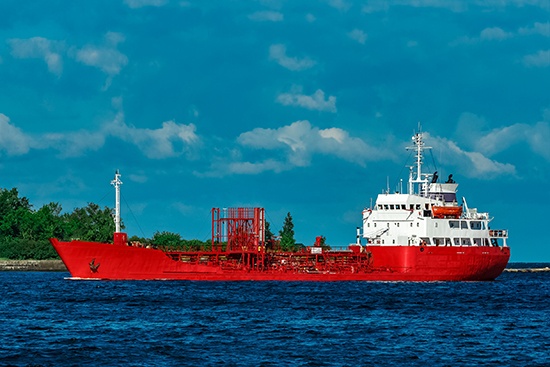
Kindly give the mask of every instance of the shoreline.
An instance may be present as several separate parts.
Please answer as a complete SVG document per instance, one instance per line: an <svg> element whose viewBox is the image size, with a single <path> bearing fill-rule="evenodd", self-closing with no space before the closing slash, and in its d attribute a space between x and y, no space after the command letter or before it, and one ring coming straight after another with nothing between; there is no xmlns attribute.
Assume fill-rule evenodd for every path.
<svg viewBox="0 0 550 367"><path fill-rule="evenodd" d="M61 260L0 260L0 271L41 271L62 272L67 271L67 269Z"/></svg>

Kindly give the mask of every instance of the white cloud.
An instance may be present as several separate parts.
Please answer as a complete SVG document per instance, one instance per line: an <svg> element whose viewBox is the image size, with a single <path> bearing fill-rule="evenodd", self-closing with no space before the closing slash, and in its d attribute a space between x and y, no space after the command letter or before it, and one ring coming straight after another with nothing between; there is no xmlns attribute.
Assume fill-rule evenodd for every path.
<svg viewBox="0 0 550 367"><path fill-rule="evenodd" d="M82 131L63 133L47 133L36 139L36 143L35 144L37 149L43 149L52 148L59 151L59 156L63 158L82 156L86 151L97 151L103 147L105 140L105 136L102 131L92 132L84 130L80 130Z"/></svg>
<svg viewBox="0 0 550 367"><path fill-rule="evenodd" d="M259 11L249 15L249 19L255 21L264 21L279 22L284 20L284 16L282 13L274 11Z"/></svg>
<svg viewBox="0 0 550 367"><path fill-rule="evenodd" d="M10 39L8 42L12 48L11 54L15 57L24 59L29 58L34 58L43 59L47 66L49 71L57 76L61 75L63 68L63 61L60 53L64 48L63 42L57 41L53 41L40 37L35 37L28 39Z"/></svg>
<svg viewBox="0 0 550 367"><path fill-rule="evenodd" d="M274 167L280 170L288 165L302 167L310 165L311 157L316 154L334 156L363 166L369 160L384 158L390 155L382 149L378 150L368 146L364 141L358 138L351 137L347 131L337 128L320 129L311 125L307 120L295 122L289 125L274 129L257 128L241 134L237 139L238 143L247 148L270 150L280 150L286 155L283 162L266 161L256 164L247 162L241 169L245 168L251 171L271 170L275 171Z"/></svg>
<svg viewBox="0 0 550 367"><path fill-rule="evenodd" d="M19 155L26 154L30 150L32 143L31 139L26 135L18 128L10 123L10 119L5 115L0 113L0 151L5 151L9 156L15 155Z"/></svg>
<svg viewBox="0 0 550 367"><path fill-rule="evenodd" d="M412 1L408 0L396 0L392 1L382 0L372 0L367 2L367 4L362 7L362 12L368 13L385 12L389 10L390 6L399 6L421 8L439 8L448 9L454 12L464 12L467 8L467 4L453 0L416 0Z"/></svg>
<svg viewBox="0 0 550 367"><path fill-rule="evenodd" d="M124 1L128 7L133 8L139 8L148 6L159 7L164 5L169 1L165 0L124 0Z"/></svg>
<svg viewBox="0 0 550 367"><path fill-rule="evenodd" d="M520 28L518 32L518 33L522 35L527 35L538 34L546 37L550 37L550 22L543 23L535 22L533 26L534 27L530 27Z"/></svg>
<svg viewBox="0 0 550 367"><path fill-rule="evenodd" d="M105 130L108 134L136 145L148 158L159 159L179 156L184 153L190 153L190 147L199 143L200 139L195 133L196 127L192 124L186 125L182 124L178 124L173 121L167 121L162 123L162 127L158 129L142 129L126 125L120 117L112 123L106 126Z"/></svg>
<svg viewBox="0 0 550 367"><path fill-rule="evenodd" d="M477 148L483 152L492 155L507 150L512 146L521 143L527 143L530 149L535 153L550 161L550 144L547 143L550 141L550 126L548 122L539 122L534 125L522 124L519 123L493 130L477 139Z"/></svg>
<svg viewBox="0 0 550 367"><path fill-rule="evenodd" d="M441 161L446 166L457 166L465 176L472 177L477 177L490 179L502 175L516 175L516 170L514 165L507 163L502 163L491 159L480 152L468 151L461 149L456 143L445 138L433 137L426 133L426 141L437 150Z"/></svg>
<svg viewBox="0 0 550 367"><path fill-rule="evenodd" d="M113 76L119 74L122 68L128 63L128 59L126 56L116 49L117 44L124 40L124 36L118 33L112 32L108 32L105 37L108 44L101 46L87 45L77 51L76 55L76 59L86 65L98 68L110 76Z"/></svg>
<svg viewBox="0 0 550 367"><path fill-rule="evenodd" d="M277 173L281 172L290 168L289 166L275 160L271 159L267 159L266 161L254 163L250 162L234 162L230 163L227 167L228 172L232 174L256 174L261 173L267 171L272 171Z"/></svg>
<svg viewBox="0 0 550 367"><path fill-rule="evenodd" d="M123 116L120 112L113 122L105 125L97 131L90 131L84 130L62 133L58 132L52 133L47 133L32 137L24 133L18 128L10 123L10 118L0 113L0 151L4 151L9 155L20 155L28 153L32 148L37 150L52 149L58 151L61 158L78 157L89 151L95 151L103 148L107 137L113 137L133 144L149 158L156 159L175 157L185 154L188 159L194 158L192 154L194 148L200 145L200 139L195 131L196 127L192 124L187 125L169 121L163 122L161 127L157 129L141 129L126 125L123 121Z"/></svg>
<svg viewBox="0 0 550 367"><path fill-rule="evenodd" d="M277 98L277 102L286 105L297 106L306 108L312 110L325 111L332 112L336 112L336 96L329 96L327 100L325 100L325 93L320 89L316 90L316 91L312 96L300 94L301 90L297 88L297 90L290 93L286 93L280 94Z"/></svg>
<svg viewBox="0 0 550 367"><path fill-rule="evenodd" d="M503 40L512 37L511 33L507 32L502 29L498 27L494 27L490 28L486 28L481 31L480 35L480 39L483 40Z"/></svg>
<svg viewBox="0 0 550 367"><path fill-rule="evenodd" d="M313 14L309 13L307 14L306 14L305 18L307 22L311 23L316 21L316 17Z"/></svg>
<svg viewBox="0 0 550 367"><path fill-rule="evenodd" d="M365 43L367 39L367 34L363 31L359 29L355 29L348 33L348 35L349 37L354 40L361 44L365 44Z"/></svg>
<svg viewBox="0 0 550 367"><path fill-rule="evenodd" d="M342 11L347 11L351 6L351 5L348 1L342 0L328 0L329 5L332 7Z"/></svg>
<svg viewBox="0 0 550 367"><path fill-rule="evenodd" d="M536 53L524 56L523 61L524 65L531 67L546 67L550 66L550 50L541 50Z"/></svg>
<svg viewBox="0 0 550 367"><path fill-rule="evenodd" d="M282 66L290 70L295 71L299 71L308 69L314 66L316 62L308 58L299 59L295 57L290 57L286 55L286 46L282 44L276 44L270 46L269 53L270 59L272 59L279 63Z"/></svg>

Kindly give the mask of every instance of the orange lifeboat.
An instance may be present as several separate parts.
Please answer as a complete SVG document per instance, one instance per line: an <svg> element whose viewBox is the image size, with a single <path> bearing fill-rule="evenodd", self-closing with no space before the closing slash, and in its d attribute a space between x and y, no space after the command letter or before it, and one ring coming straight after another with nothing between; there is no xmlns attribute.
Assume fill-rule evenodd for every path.
<svg viewBox="0 0 550 367"><path fill-rule="evenodd" d="M462 206L433 206L432 209L433 217L436 218L446 218L444 217L458 218L461 216L462 212Z"/></svg>

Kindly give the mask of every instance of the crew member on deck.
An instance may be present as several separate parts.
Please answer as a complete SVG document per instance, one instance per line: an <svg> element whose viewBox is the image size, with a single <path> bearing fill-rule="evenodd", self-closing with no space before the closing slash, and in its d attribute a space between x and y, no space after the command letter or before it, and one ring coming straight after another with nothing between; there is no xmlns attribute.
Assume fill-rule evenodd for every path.
<svg viewBox="0 0 550 367"><path fill-rule="evenodd" d="M455 182L452 177L454 175L450 174L448 177L448 181L447 179L446 183L455 183Z"/></svg>

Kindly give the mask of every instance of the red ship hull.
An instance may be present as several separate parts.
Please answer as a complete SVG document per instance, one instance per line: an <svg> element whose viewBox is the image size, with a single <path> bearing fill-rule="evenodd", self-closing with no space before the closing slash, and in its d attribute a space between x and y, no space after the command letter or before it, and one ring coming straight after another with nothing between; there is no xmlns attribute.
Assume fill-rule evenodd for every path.
<svg viewBox="0 0 550 367"><path fill-rule="evenodd" d="M136 280L183 280L206 281L484 281L497 279L507 265L510 255L509 247L466 246L367 246L368 255L348 252L344 257L341 252L338 261L349 265L336 270L330 270L325 264L323 270L301 267L277 266L277 263L264 261L267 266L243 266L239 268L225 266L222 262L188 262L180 260L185 256L193 253L179 253L177 262L172 255L176 254L157 249L122 245L79 241L63 242L56 239L51 239L52 244L67 267L72 277L77 279ZM259 254L252 252L233 253L219 252L194 253L200 260L202 255L223 257L236 255L246 259L255 258ZM289 258L312 258L311 253L293 253ZM275 256L278 254L264 254L263 259Z"/></svg>

